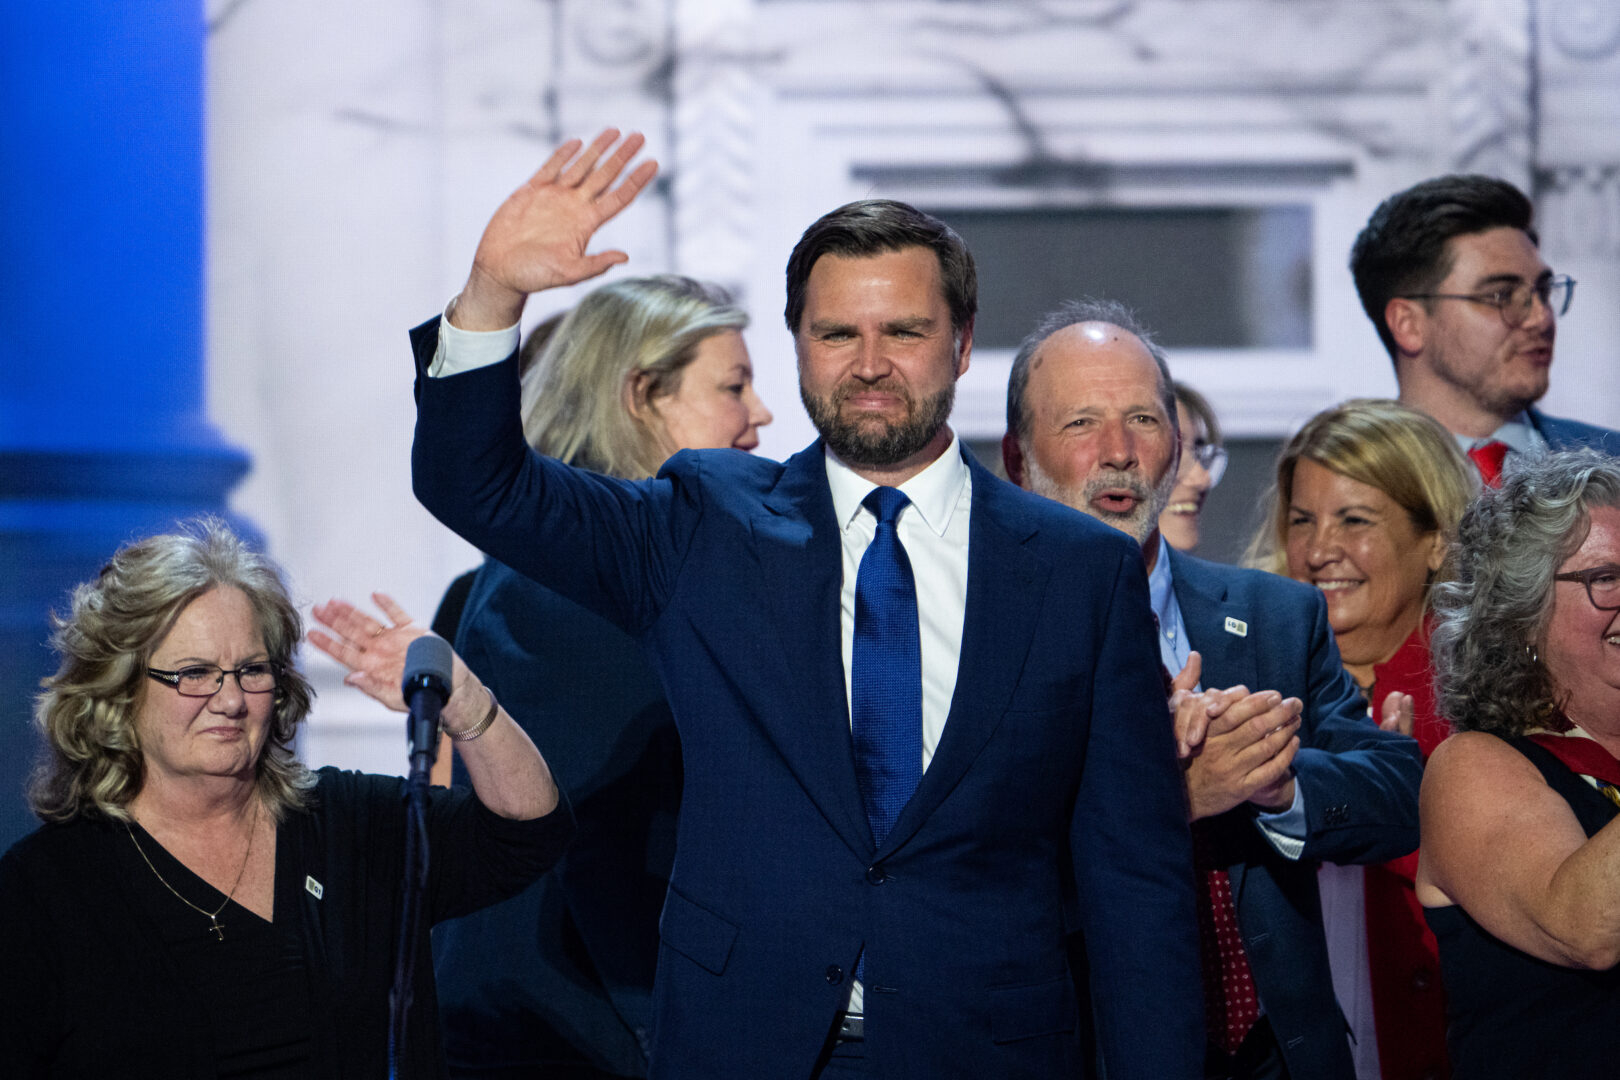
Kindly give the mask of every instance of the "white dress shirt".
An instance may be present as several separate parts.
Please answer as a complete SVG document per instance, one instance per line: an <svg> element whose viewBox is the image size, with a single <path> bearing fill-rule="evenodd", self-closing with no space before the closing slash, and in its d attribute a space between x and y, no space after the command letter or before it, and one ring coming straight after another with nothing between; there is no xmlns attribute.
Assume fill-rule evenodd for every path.
<svg viewBox="0 0 1620 1080"><path fill-rule="evenodd" d="M1534 426L1527 411L1522 410L1514 418L1504 423L1489 436L1480 439L1452 433L1460 449L1465 453L1494 441L1500 441L1508 447L1510 452L1525 454L1539 453L1547 449L1546 440Z"/></svg>
<svg viewBox="0 0 1620 1080"><path fill-rule="evenodd" d="M463 330L452 325L448 316L453 299L441 319L435 356L427 368L429 377L442 377L474 370L500 362L518 350L520 343L520 323L501 330L484 332Z"/></svg>
<svg viewBox="0 0 1620 1080"><path fill-rule="evenodd" d="M955 434L946 450L924 470L898 487L911 501L900 513L896 529L911 566L917 592L922 676L922 769L927 770L946 721L954 691L963 633L967 583L971 478ZM855 473L829 450L826 454L826 468L836 519L839 523L842 554L842 584L840 602L841 653L846 683L846 705L852 700L850 675L854 631L856 582L860 561L875 534L876 518L861 502L877 485Z"/></svg>

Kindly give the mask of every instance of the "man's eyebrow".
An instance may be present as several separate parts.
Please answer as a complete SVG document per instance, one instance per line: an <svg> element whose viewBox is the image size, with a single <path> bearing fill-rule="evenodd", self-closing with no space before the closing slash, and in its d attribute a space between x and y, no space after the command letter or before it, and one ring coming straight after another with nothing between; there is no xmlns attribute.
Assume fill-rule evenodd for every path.
<svg viewBox="0 0 1620 1080"><path fill-rule="evenodd" d="M1520 274L1504 272L1487 276L1478 280L1476 286L1481 289L1499 285L1514 286L1523 283L1525 279ZM1550 279L1554 276L1551 268L1546 268L1536 275L1534 282L1539 283Z"/></svg>
<svg viewBox="0 0 1620 1080"><path fill-rule="evenodd" d="M935 318L925 315L915 315L886 320L883 324L883 331L891 332L910 330L932 330L936 324Z"/></svg>
<svg viewBox="0 0 1620 1080"><path fill-rule="evenodd" d="M811 322L807 329L813 333L827 333L837 331L851 332L854 328L852 323L827 319L819 319Z"/></svg>
<svg viewBox="0 0 1620 1080"><path fill-rule="evenodd" d="M1088 419L1103 415L1105 410L1098 404L1081 402L1068 405L1054 410L1050 415L1051 422L1061 427L1075 420L1084 418Z"/></svg>

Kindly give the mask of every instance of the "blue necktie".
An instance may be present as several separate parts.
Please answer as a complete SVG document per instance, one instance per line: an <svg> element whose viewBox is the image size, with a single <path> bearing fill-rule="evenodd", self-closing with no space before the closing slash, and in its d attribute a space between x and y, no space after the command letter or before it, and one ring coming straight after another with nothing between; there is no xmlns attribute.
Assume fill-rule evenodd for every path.
<svg viewBox="0 0 1620 1080"><path fill-rule="evenodd" d="M857 778L875 844L881 846L920 781L922 770L922 690L917 598L912 568L897 534L897 518L910 499L894 487L876 487L862 502L877 519L876 534L861 559L857 577L851 671L852 731Z"/></svg>

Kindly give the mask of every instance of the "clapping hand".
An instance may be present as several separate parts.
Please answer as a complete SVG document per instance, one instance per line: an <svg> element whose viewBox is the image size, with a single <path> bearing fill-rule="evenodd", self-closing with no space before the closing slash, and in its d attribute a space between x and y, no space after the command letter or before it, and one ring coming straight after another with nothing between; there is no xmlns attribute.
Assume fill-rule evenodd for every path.
<svg viewBox="0 0 1620 1080"><path fill-rule="evenodd" d="M1414 730L1414 699L1411 695L1396 691L1388 694L1383 700L1379 725L1381 729L1411 736Z"/></svg>
<svg viewBox="0 0 1620 1080"><path fill-rule="evenodd" d="M1202 708L1207 715L1207 732L1186 760L1186 779L1193 820L1213 816L1249 800L1267 810L1285 809L1293 797L1292 762L1300 744L1297 734L1302 706L1299 698L1284 698L1275 691L1251 692L1239 685L1227 690L1206 691L1192 698L1188 705Z"/></svg>

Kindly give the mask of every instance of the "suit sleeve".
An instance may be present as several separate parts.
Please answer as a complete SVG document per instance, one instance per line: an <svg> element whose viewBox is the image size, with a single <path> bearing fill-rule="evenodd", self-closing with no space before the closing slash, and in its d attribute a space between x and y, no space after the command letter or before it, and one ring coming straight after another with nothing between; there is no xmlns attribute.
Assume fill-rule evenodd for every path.
<svg viewBox="0 0 1620 1080"><path fill-rule="evenodd" d="M697 484L670 477L636 484L577 469L533 452L525 442L521 425L515 353L502 363L436 379L425 374L437 344L437 317L411 331L417 374L418 417L412 455L413 488L419 501L444 524L485 553L600 614L634 635L655 620L679 567L697 510Z"/></svg>
<svg viewBox="0 0 1620 1080"><path fill-rule="evenodd" d="M1191 847L1185 792L1166 706L1161 664L1153 637L1145 572L1139 559L1123 558L1105 608L1092 693L1090 730L1084 767L1071 825L1071 842L1100 1048L1109 1080L1162 1080L1203 1075L1204 1027Z"/></svg>
<svg viewBox="0 0 1620 1080"><path fill-rule="evenodd" d="M1302 745L1295 759L1296 782L1302 786L1308 827L1302 858L1345 864L1380 863L1412 852L1418 845L1418 794L1423 766L1417 740L1381 729L1368 716L1364 697L1343 665L1327 621L1325 603L1319 595L1310 596L1308 678Z"/></svg>

